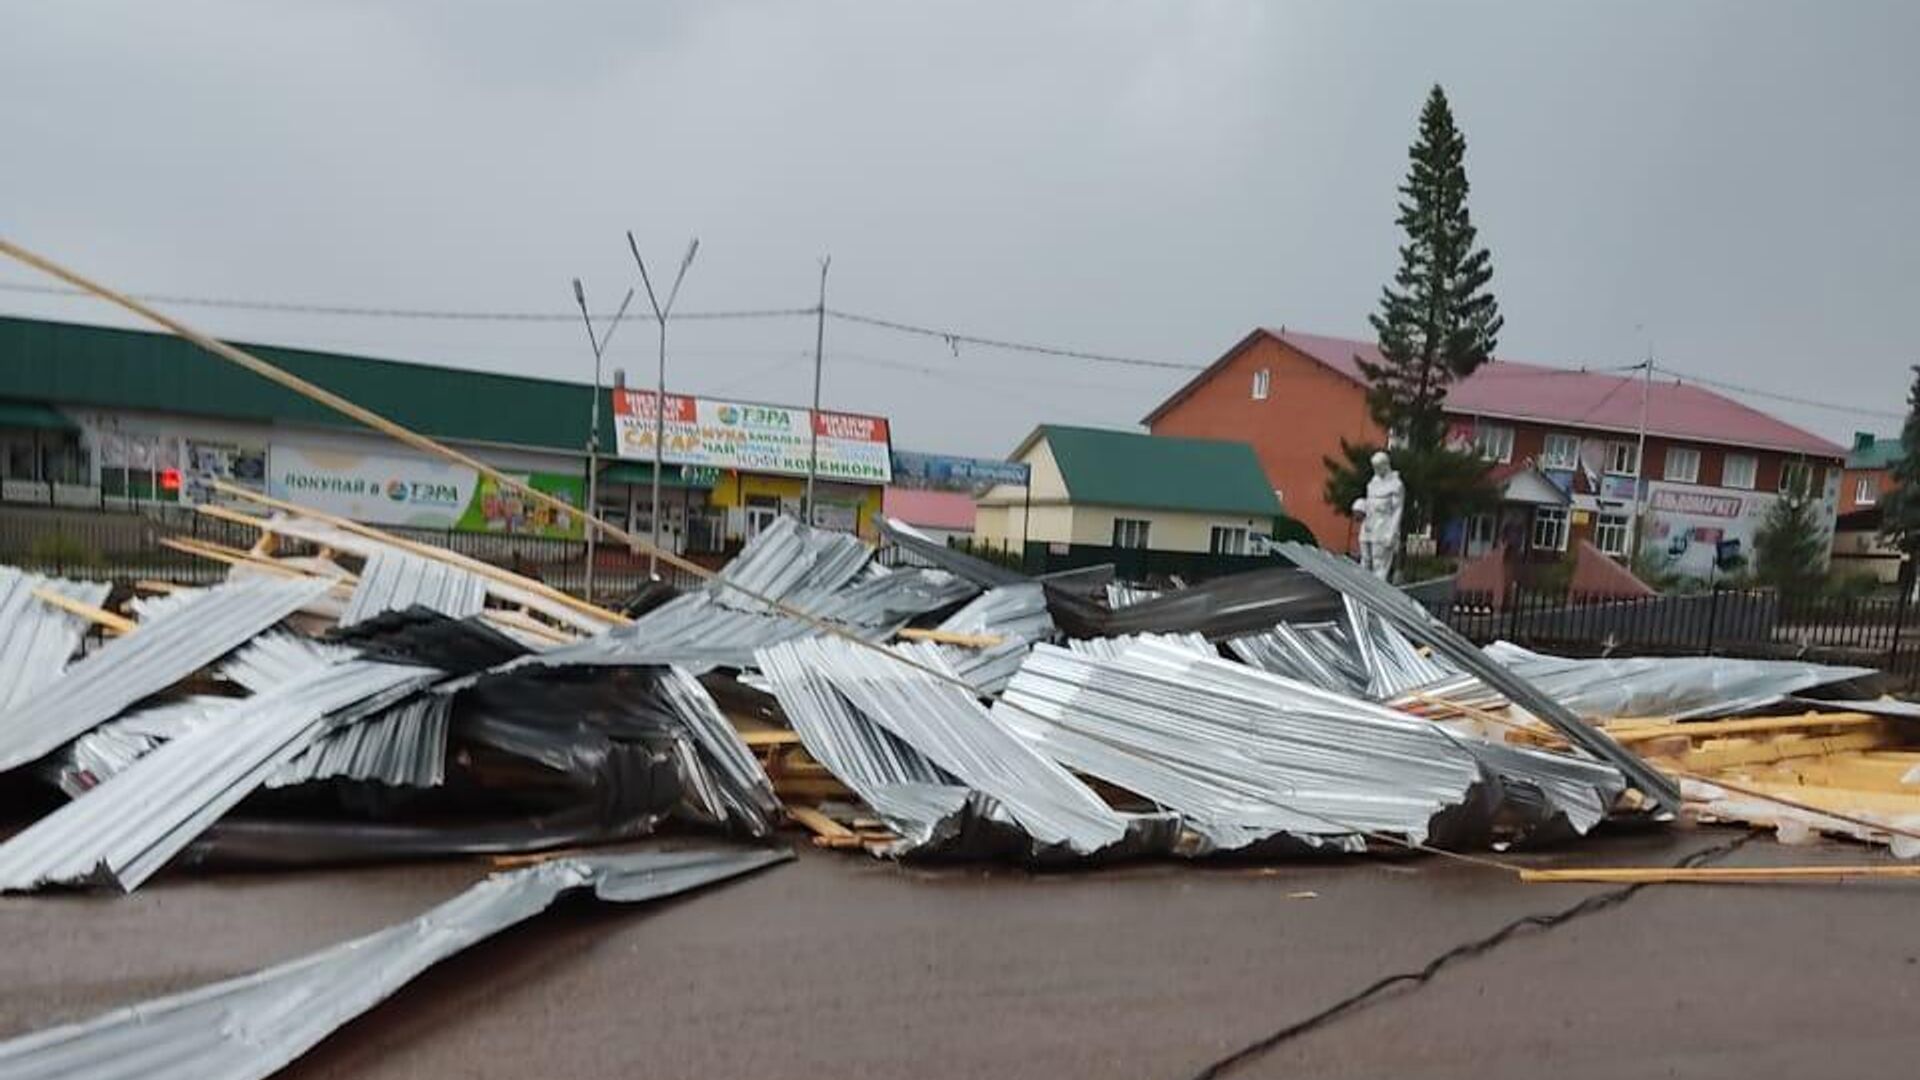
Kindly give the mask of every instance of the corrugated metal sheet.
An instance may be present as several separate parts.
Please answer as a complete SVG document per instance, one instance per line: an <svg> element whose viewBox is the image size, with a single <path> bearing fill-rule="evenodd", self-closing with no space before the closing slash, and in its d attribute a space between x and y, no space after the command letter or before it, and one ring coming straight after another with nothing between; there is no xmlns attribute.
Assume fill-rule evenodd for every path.
<svg viewBox="0 0 1920 1080"><path fill-rule="evenodd" d="M364 720L330 730L285 763L267 779L265 787L276 788L335 778L378 782L391 786L434 787L445 779L445 758L452 703L452 696L424 692Z"/></svg>
<svg viewBox="0 0 1920 1080"><path fill-rule="evenodd" d="M133 765L0 845L0 890L19 891L50 883L111 885L130 892L176 854L183 846L327 729L330 717L356 705L369 709L387 706L393 694L417 687L435 676L423 669L355 660L320 670L249 699L152 751ZM335 722L349 722L359 716L334 717Z"/></svg>
<svg viewBox="0 0 1920 1080"><path fill-rule="evenodd" d="M1199 850L1235 850L1282 835L1316 846L1358 850L1372 831L1425 841L1437 816L1468 802L1472 793L1496 776L1526 786L1519 800L1533 802L1536 789L1579 830L1592 827L1624 784L1618 772L1604 765L1466 740L1424 719L1218 658L1194 643L1146 638L1076 650L1039 645L993 709L994 719L1063 765L1093 775L1175 810L1206 842Z"/></svg>
<svg viewBox="0 0 1920 1080"><path fill-rule="evenodd" d="M938 625L938 629L956 633L992 635L1004 638L1000 644L985 648L945 647L944 651L953 670L982 696L997 694L1017 670L1033 642L1052 637L1056 631L1047 607L1044 585L1037 582L991 588Z"/></svg>
<svg viewBox="0 0 1920 1080"><path fill-rule="evenodd" d="M222 675L253 693L264 693L290 681L310 677L315 671L355 658L357 650L288 632L267 632L235 651L219 668Z"/></svg>
<svg viewBox="0 0 1920 1080"><path fill-rule="evenodd" d="M834 639L818 638L791 642L761 651L759 659L784 707L819 709L820 678L858 714L883 728L965 785L993 798L1040 845L1062 847L1085 856L1117 844L1127 837L1128 823L1075 777L996 723L970 692L872 650ZM937 645L901 645L889 651L952 676Z"/></svg>
<svg viewBox="0 0 1920 1080"><path fill-rule="evenodd" d="M1722 657L1637 657L1573 659L1534 652L1501 640L1485 647L1486 654L1575 714L1591 720L1656 716L1684 719L1732 714L1771 704L1808 689L1875 675L1872 668L1827 665L1791 660L1759 660ZM1458 703L1494 710L1504 706L1507 699L1473 676L1442 677L1410 689Z"/></svg>
<svg viewBox="0 0 1920 1080"><path fill-rule="evenodd" d="M381 612L422 606L457 619L479 614L486 604L487 581L457 566L425 559L393 549L379 549L366 559L357 584L338 623L348 627Z"/></svg>
<svg viewBox="0 0 1920 1080"><path fill-rule="evenodd" d="M196 696L123 715L93 729L51 757L43 765L46 775L69 796L76 797L126 768L164 742L177 737L207 721L215 713L240 704L242 699L228 697Z"/></svg>
<svg viewBox="0 0 1920 1080"><path fill-rule="evenodd" d="M639 903L683 893L789 860L791 852L739 849L584 856L558 859L490 877L411 920L242 976L127 1006L87 1021L25 1035L0 1044L0 1077L85 1077L91 1080L258 1080L280 1070L335 1030L387 998L433 964L544 911L563 894L590 889L605 902Z"/></svg>
<svg viewBox="0 0 1920 1080"><path fill-rule="evenodd" d="M35 590L43 588L88 605L99 606L105 599L111 587L107 582L80 582L31 574L12 567L0 566L0 709L7 709L59 676L88 628L85 621L51 606L33 595Z"/></svg>
<svg viewBox="0 0 1920 1080"><path fill-rule="evenodd" d="M329 584L316 578L225 585L211 589L130 633L114 640L67 669L66 674L0 713L0 770L16 767L42 756L149 695L165 689L243 643L324 591Z"/></svg>
<svg viewBox="0 0 1920 1080"><path fill-rule="evenodd" d="M1681 807L1680 793L1674 782L1595 729L1565 707L1488 656L1404 594L1345 559L1296 542L1280 544L1281 555L1343 596L1351 597L1413 639L1429 645L1456 668L1481 680L1561 733L1574 746L1615 766L1641 791L1670 813L1677 814Z"/></svg>

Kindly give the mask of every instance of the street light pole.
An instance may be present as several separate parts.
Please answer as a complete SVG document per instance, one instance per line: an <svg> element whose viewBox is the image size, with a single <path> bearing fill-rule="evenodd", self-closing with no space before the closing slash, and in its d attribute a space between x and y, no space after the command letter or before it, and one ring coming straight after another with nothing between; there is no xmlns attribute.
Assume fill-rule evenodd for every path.
<svg viewBox="0 0 1920 1080"><path fill-rule="evenodd" d="M591 523L597 515L597 462L602 361L605 349L635 294L633 289L629 288L604 337L598 337L594 332L581 280L575 277L572 282L574 294L582 315L594 359L594 373L590 412L590 427L587 442L587 488L584 520ZM584 592L588 601L592 601L595 571L596 544L598 529L591 524L585 526L585 555Z"/></svg>
<svg viewBox="0 0 1920 1080"><path fill-rule="evenodd" d="M663 467L664 417L666 405L665 363L668 319L684 277L698 250L698 238L691 239L663 306L658 299L633 235L629 230L627 237L658 325L658 355L655 406L656 419L653 444L654 454L650 500L651 542L649 557L649 577L657 577L658 553L661 546L661 479Z"/></svg>
<svg viewBox="0 0 1920 1080"><path fill-rule="evenodd" d="M805 509L804 517L809 526L817 525L815 507L815 487L818 453L818 433L820 422L822 367L824 332L826 282L831 260L830 254L822 259L820 265L819 303L816 309L816 345L812 405L810 420L810 452L804 503Z"/></svg>

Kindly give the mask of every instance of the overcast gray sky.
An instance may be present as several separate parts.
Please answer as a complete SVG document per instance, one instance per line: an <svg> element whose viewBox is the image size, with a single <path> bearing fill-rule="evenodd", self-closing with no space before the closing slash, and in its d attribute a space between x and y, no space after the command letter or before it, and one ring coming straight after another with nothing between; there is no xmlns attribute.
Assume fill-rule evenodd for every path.
<svg viewBox="0 0 1920 1080"><path fill-rule="evenodd" d="M94 2L71 0L0 8L0 233L132 291L425 308L567 311L576 274L607 309L635 278L623 231L665 265L695 233L703 246L680 299L683 311L811 305L818 256L831 252L830 306L995 337L1201 364L1259 323L1365 337L1367 316L1395 262L1394 195L1426 88L1443 83L1467 136L1471 200L1506 319L1502 356L1571 365L1631 364L1648 350L1676 370L1858 408L1898 413L1920 345L1908 330L1920 305L1920 4L1902 2L1310 3L916 3ZM1130 426L1183 378L1179 373L1004 353L829 323L827 403L892 416L898 447L999 455L1040 420ZM420 322L178 308L220 335L586 381L592 364L578 325ZM676 326L668 382L681 390L802 403L810 389L810 319ZM118 323L100 304L0 290L0 312ZM1837 440L1860 427L1896 432L1898 420L1752 401ZM650 381L652 328L633 324L614 338L611 361ZM37 280L9 265L0 283Z"/></svg>

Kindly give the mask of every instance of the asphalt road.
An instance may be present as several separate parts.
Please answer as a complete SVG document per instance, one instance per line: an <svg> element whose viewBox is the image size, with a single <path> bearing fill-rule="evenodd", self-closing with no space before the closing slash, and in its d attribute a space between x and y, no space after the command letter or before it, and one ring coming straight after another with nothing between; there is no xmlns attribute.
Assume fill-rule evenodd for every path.
<svg viewBox="0 0 1920 1080"><path fill-rule="evenodd" d="M287 1069L285 1077L1190 1077L1221 1056L1323 1009L1387 973L1418 969L1433 957L1526 915L1562 910L1605 888L1522 884L1490 871L1428 858L1247 867L1163 863L1044 875L997 867L918 870L806 848L798 861L700 894L641 909L573 902L440 965ZM1285 1042L1227 1076L1625 1077L1913 1076L1919 1061L1920 884L1645 888L1620 905L1511 940ZM164 873L131 897L37 896L0 900L0 1038L245 971L412 916L487 872L484 863L258 875ZM1675 832L1593 840L1537 864L1666 864L1736 834ZM1721 865L1870 861L1861 847L1780 848L1763 838L1726 857Z"/></svg>

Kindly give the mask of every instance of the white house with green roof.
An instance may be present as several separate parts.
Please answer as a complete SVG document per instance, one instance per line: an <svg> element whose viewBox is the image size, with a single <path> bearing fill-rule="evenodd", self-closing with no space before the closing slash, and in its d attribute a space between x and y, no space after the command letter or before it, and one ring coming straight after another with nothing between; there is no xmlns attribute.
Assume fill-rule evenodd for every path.
<svg viewBox="0 0 1920 1080"><path fill-rule="evenodd" d="M1003 550L1021 550L1026 543L1045 543L1051 548L1109 548L1224 555L1252 555L1263 537L1304 538L1304 529L1285 515L1252 449L1245 443L1210 439L1160 436L1106 429L1048 424L1035 428L1009 456L1031 468L1031 487L999 486L979 498L975 522L975 540Z"/></svg>

